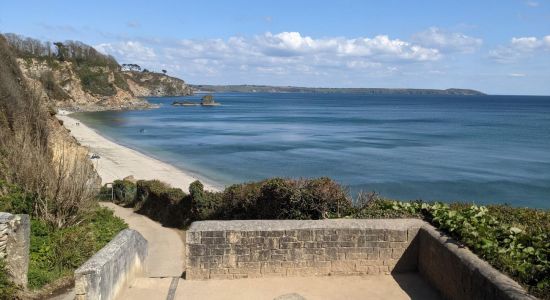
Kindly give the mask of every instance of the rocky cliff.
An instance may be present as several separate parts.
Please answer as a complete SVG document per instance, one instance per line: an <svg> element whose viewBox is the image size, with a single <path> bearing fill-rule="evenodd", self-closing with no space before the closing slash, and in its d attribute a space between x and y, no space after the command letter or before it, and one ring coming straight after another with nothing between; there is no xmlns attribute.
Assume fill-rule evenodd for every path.
<svg viewBox="0 0 550 300"><path fill-rule="evenodd" d="M5 34L6 39L13 52L17 57L17 61L25 79L40 95L55 107L73 110L85 110L89 111L119 109L136 109L152 107L148 102L140 97L153 96L184 96L192 94L192 89L182 80L159 73L149 72L122 71L121 67L114 58L100 53L93 48L80 42L70 41L54 43L40 41L11 34Z"/></svg>
<svg viewBox="0 0 550 300"><path fill-rule="evenodd" d="M131 71L124 71L123 74L130 89L135 96L140 97L153 96L157 97L164 96L184 96L193 94L192 88L186 84L183 80L160 73Z"/></svg>

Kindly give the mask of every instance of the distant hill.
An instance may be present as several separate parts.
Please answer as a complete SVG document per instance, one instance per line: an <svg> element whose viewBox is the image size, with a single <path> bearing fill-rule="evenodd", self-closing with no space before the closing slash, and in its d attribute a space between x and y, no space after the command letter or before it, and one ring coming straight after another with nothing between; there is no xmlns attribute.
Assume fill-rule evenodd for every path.
<svg viewBox="0 0 550 300"><path fill-rule="evenodd" d="M282 86L248 85L190 85L195 91L210 92L228 92L251 93L257 92L260 93L348 93L361 94L384 95L452 95L475 96L486 95L482 92L470 89L458 89L452 88L443 90L437 89L419 89L397 88L316 88L304 87Z"/></svg>

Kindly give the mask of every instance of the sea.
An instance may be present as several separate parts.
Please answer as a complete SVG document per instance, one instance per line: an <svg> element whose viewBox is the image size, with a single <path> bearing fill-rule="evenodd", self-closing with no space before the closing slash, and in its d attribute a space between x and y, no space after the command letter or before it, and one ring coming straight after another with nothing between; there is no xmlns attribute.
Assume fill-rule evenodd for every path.
<svg viewBox="0 0 550 300"><path fill-rule="evenodd" d="M360 192L377 192L383 197L402 200L460 201L478 204L506 203L514 206L544 208L550 208L550 97L534 96L442 96L293 93L217 93L214 98L223 105L214 107L188 106L171 106L173 101L200 101L201 96L148 98L149 102L161 105L159 109L128 111L112 111L77 113L73 116L109 139L193 173L201 179L221 186L273 177L308 178L327 176L342 184L352 196Z"/></svg>

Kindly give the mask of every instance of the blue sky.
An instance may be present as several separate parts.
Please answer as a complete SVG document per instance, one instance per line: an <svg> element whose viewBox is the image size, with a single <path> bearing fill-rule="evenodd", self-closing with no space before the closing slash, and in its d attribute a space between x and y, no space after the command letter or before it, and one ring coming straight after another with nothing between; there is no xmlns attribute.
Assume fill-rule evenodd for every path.
<svg viewBox="0 0 550 300"><path fill-rule="evenodd" d="M0 32L11 32L45 40L80 40L116 57L120 63L136 63L153 70L166 69L171 74L194 84L261 84L335 87L472 88L495 94L529 94L550 95L550 0L449 1L165 1L3 1L0 11Z"/></svg>

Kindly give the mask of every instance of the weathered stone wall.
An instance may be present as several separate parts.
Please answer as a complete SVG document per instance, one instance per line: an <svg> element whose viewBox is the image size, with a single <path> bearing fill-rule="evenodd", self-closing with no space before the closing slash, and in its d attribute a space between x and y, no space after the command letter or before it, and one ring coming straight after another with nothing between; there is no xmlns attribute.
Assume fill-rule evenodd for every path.
<svg viewBox="0 0 550 300"><path fill-rule="evenodd" d="M29 259L30 235L30 220L28 215L15 215L3 212L0 212L0 259L5 260L7 269L12 281L17 284L25 288L27 284L27 278Z"/></svg>
<svg viewBox="0 0 550 300"><path fill-rule="evenodd" d="M273 276L312 275L354 275L375 274L416 270L417 266L418 249L415 240L418 230L425 223L415 219L383 220L320 220L310 221L282 220L270 221L266 220L234 221L205 221L193 223L187 233L187 262L186 279L226 279Z"/></svg>
<svg viewBox="0 0 550 300"><path fill-rule="evenodd" d="M426 224L419 232L418 238L419 246L418 271L447 299L492 299L496 300L519 299L537 299L530 295L517 283L492 267L486 262L479 258L466 248L461 246L455 241L431 226Z"/></svg>
<svg viewBox="0 0 550 300"><path fill-rule="evenodd" d="M75 285L76 299L80 300L89 299L115 299L122 288L133 281L135 277L144 272L145 264L144 264L148 251L148 243L139 232L129 229L125 229L118 234L114 239L80 267L75 272Z"/></svg>

